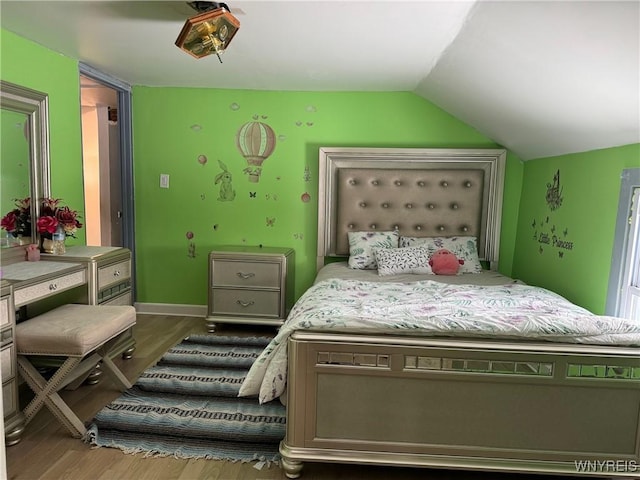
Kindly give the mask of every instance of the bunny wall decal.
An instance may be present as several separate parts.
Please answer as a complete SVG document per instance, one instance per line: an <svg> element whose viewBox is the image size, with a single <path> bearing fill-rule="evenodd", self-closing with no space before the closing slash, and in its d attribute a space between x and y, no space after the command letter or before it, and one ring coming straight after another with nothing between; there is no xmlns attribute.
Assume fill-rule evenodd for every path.
<svg viewBox="0 0 640 480"><path fill-rule="evenodd" d="M219 192L218 201L234 201L236 193L232 185L232 174L228 170L227 166L219 159L218 162L223 171L216 176L214 184L218 184L221 183Z"/></svg>

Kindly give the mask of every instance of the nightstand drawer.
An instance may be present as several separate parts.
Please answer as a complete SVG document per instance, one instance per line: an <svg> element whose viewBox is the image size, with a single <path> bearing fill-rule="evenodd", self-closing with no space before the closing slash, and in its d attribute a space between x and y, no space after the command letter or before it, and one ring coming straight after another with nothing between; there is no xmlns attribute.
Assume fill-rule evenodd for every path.
<svg viewBox="0 0 640 480"><path fill-rule="evenodd" d="M98 290L101 290L110 285L129 279L131 275L131 271L130 260L126 260L115 264L105 266L98 269Z"/></svg>
<svg viewBox="0 0 640 480"><path fill-rule="evenodd" d="M261 291L237 289L214 288L212 294L212 314L216 315L220 314L225 315L244 315L276 317L280 316L280 291Z"/></svg>
<svg viewBox="0 0 640 480"><path fill-rule="evenodd" d="M213 284L217 286L231 286L276 288L280 288L281 274L281 263L259 262L225 260L215 259L213 262Z"/></svg>
<svg viewBox="0 0 640 480"><path fill-rule="evenodd" d="M77 272L58 277L52 280L47 280L28 287L15 289L14 292L14 298L15 306L19 307L56 294L60 292L86 283L86 271L82 270Z"/></svg>

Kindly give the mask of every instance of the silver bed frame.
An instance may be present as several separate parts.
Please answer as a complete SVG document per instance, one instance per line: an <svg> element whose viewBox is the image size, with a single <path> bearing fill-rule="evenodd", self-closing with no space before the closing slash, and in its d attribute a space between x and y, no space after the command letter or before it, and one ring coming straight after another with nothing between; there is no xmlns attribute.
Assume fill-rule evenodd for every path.
<svg viewBox="0 0 640 480"><path fill-rule="evenodd" d="M288 478L300 477L303 462L335 462L468 469L608 477L640 478L640 361L638 349L587 345L354 334L332 334L306 331L294 333L288 343L289 360L286 438L281 442L282 465ZM320 150L318 266L324 265L326 258L348 256L347 231L399 229L402 235L429 236L473 235L478 237L479 255L492 268L497 269L505 156L505 150L387 149L324 148Z"/></svg>

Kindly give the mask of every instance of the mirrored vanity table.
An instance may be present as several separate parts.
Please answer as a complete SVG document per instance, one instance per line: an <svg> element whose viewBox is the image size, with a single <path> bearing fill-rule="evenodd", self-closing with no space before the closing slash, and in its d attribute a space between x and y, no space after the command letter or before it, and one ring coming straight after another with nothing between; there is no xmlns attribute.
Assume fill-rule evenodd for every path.
<svg viewBox="0 0 640 480"><path fill-rule="evenodd" d="M6 446L18 442L25 426L19 408L15 345L15 319L16 307L24 313L32 298L36 302L73 290L79 284L86 284L85 268L81 264L73 265L54 264L49 267L45 261L35 267L25 260L25 252L17 238L30 238L33 243L40 243L35 221L39 216L41 199L50 196L49 171L49 140L48 94L0 80L0 131L2 135L2 161L0 165L0 216L4 216L14 209L17 199L30 199L29 222L20 226L14 233L2 232L4 237L0 243L0 266L3 270L1 321L2 343L1 347L4 423ZM19 306L14 305L17 289ZM16 278L12 281L7 281L8 276Z"/></svg>
<svg viewBox="0 0 640 480"><path fill-rule="evenodd" d="M63 304L78 303L93 305L130 305L132 301L131 276L131 252L126 248L106 247L70 246L63 255L41 255L40 261L25 261L25 247L4 232L0 244L0 258L2 297L0 305L0 319L1 335L0 354L3 391L4 423L6 446L19 442L25 424L19 408L17 367L15 345L15 324ZM15 235L31 239L31 243L39 245L40 241L35 219L39 218L42 198L51 198L48 131L48 94L0 80L0 122L3 144L3 160L0 164L0 218L15 208L16 199L30 199L30 222ZM113 354L130 358L136 345L131 330L113 350Z"/></svg>

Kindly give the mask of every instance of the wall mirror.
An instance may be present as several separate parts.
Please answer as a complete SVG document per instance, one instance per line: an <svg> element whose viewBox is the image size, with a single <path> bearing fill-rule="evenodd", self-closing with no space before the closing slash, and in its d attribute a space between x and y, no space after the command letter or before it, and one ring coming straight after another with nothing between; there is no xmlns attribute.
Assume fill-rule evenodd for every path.
<svg viewBox="0 0 640 480"><path fill-rule="evenodd" d="M0 155L2 159L0 163L0 216L4 216L15 207L15 200L28 197L32 199L30 208L31 228L31 243L40 243L35 221L39 215L40 203L39 199L50 196L48 94L0 80L0 133L2 138ZM2 264L11 259L24 257L23 247L19 246L19 241L1 230L0 251Z"/></svg>

